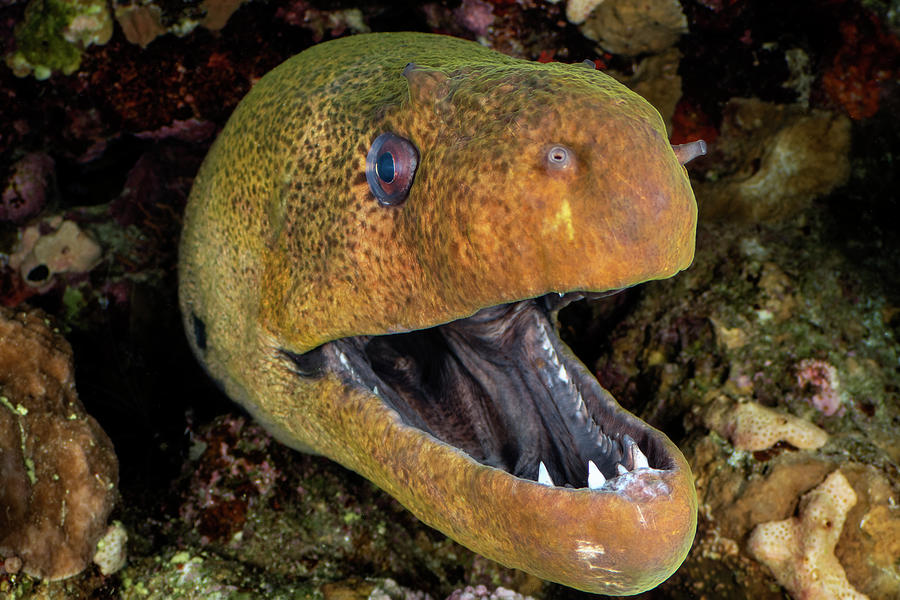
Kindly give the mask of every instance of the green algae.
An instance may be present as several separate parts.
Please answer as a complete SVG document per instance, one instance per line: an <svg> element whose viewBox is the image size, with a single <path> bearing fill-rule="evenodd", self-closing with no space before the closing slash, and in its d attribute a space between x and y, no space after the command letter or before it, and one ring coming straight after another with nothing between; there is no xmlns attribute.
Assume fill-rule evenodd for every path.
<svg viewBox="0 0 900 600"><path fill-rule="evenodd" d="M69 76L79 68L84 49L91 44L106 44L112 35L112 20L107 4L101 0L30 0L25 11L24 19L15 29L16 50L6 57L7 64L17 76L23 77L33 73L36 79L43 80L58 72Z"/></svg>
<svg viewBox="0 0 900 600"><path fill-rule="evenodd" d="M225 600L248 600L252 598L264 598L276 600L317 600L323 597L314 584L287 582L275 576L261 577L255 569L241 563L198 550L182 548L171 553L167 560L164 555L138 559L122 571L119 591L123 600L154 600L167 598Z"/></svg>
<svg viewBox="0 0 900 600"><path fill-rule="evenodd" d="M27 450L27 435L23 424L21 418L16 419L20 435L20 444L26 473L31 484L34 485L37 481L35 470L35 465ZM25 406L17 403L14 407L9 399L5 396L0 395L0 403L9 410L20 417L28 415L28 410Z"/></svg>

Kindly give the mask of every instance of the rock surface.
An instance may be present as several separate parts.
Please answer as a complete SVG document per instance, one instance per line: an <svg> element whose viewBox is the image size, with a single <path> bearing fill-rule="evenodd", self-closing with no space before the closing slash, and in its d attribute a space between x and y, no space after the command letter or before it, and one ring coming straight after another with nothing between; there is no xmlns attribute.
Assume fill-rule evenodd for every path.
<svg viewBox="0 0 900 600"><path fill-rule="evenodd" d="M79 573L90 563L97 542L106 529L107 519L117 497L118 464L111 442L95 420L86 413L76 394L70 346L59 333L51 330L42 312L33 309L17 312L0 308L0 483L0 558L19 558L23 573L48 580L62 579Z"/></svg>

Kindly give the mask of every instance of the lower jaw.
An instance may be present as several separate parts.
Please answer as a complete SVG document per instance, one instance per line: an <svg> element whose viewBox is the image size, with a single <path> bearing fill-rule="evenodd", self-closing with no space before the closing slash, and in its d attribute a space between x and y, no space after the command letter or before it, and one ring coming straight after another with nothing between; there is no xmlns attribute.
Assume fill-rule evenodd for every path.
<svg viewBox="0 0 900 600"><path fill-rule="evenodd" d="M346 387L334 377L327 376L340 389L340 435L321 448L323 453L364 476L394 497L421 520L474 551L507 566L584 591L609 594L633 594L653 588L671 575L681 565L692 543L696 527L697 503L690 469L676 447L658 431L648 427L645 436L670 457L671 467L638 469L610 479L599 489L543 485L476 461L465 452L403 422L397 413L362 389Z"/></svg>

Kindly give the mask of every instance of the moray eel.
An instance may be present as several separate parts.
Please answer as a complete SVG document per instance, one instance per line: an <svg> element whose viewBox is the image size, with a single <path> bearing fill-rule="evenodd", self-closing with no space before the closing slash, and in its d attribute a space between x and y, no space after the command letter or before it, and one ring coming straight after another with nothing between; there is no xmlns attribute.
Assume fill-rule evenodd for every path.
<svg viewBox="0 0 900 600"><path fill-rule="evenodd" d="M702 149L697 143L672 149L660 116L647 102L590 65L540 64L507 57L472 42L432 34L386 33L350 37L313 46L266 74L240 103L205 158L188 200L180 249L180 302L191 347L214 379L279 439L297 449L326 456L374 481L426 523L495 561L580 590L629 595L657 586L683 562L696 529L696 495L688 464L670 439L622 409L556 335L556 312L569 301L672 275L692 263L697 208L683 162Z"/></svg>

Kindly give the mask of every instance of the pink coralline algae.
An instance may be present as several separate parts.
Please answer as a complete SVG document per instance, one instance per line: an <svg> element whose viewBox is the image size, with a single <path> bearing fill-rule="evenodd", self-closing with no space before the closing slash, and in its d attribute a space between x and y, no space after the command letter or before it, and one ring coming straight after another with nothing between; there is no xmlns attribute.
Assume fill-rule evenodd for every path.
<svg viewBox="0 0 900 600"><path fill-rule="evenodd" d="M493 6L489 3L478 0L463 0L462 4L454 11L454 16L456 16L462 26L479 36L487 36L489 33L489 28L493 25L495 17L493 13Z"/></svg>
<svg viewBox="0 0 900 600"><path fill-rule="evenodd" d="M524 596L514 591L500 587L492 590L484 585L479 585L475 586L468 586L463 589L459 589L455 590L448 596L447 600L532 600L530 596Z"/></svg>
<svg viewBox="0 0 900 600"><path fill-rule="evenodd" d="M243 529L249 507L263 497L268 497L273 491L280 474L269 461L266 451L272 439L257 425L248 423L241 417L223 416L211 428L195 434L194 440L198 462L191 480L191 493L179 510L182 519L187 522L195 522L202 544L229 538Z"/></svg>
<svg viewBox="0 0 900 600"><path fill-rule="evenodd" d="M29 153L13 165L9 178L0 198L0 221L21 222L37 214L44 206L47 200L49 180L54 168L54 160L44 153Z"/></svg>
<svg viewBox="0 0 900 600"><path fill-rule="evenodd" d="M816 359L803 359L798 365L796 376L797 386L804 390L811 390L813 394L808 401L825 415L830 416L835 414L842 409L842 404L840 390L840 383L837 370L834 366L822 360Z"/></svg>

